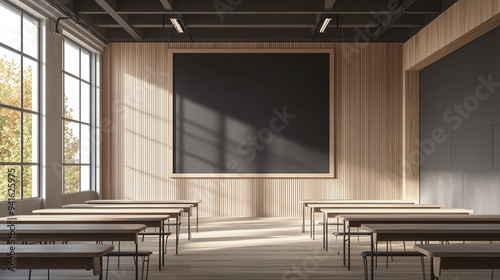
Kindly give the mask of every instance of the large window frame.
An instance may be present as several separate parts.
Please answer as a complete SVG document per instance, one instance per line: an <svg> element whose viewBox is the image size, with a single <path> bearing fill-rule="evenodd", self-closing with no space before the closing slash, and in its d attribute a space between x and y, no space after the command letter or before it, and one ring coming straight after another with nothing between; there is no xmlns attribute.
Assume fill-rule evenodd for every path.
<svg viewBox="0 0 500 280"><path fill-rule="evenodd" d="M98 164L99 156L99 114L100 76L100 54L91 51L68 38L64 37L62 42L63 46L63 65L62 70L63 92L62 98L63 110L62 122L63 128L62 138L63 144L62 173L63 177L62 184L62 191L64 194L85 191L93 191L97 189L99 177L99 168ZM72 103L67 101L68 94L66 84L70 80L78 83L78 117L74 116L69 117L66 110L68 109L67 104ZM71 159L68 157L67 146L69 139L67 134L69 125L78 126L78 155L76 159ZM78 75L67 68L66 60L67 58L67 47L71 47L78 50ZM82 59L84 56L88 56L88 73L83 72ZM87 112L83 113L82 99L85 94L89 94L88 99L84 106L89 108ZM78 172L78 188L69 183L75 183L74 172ZM88 134L82 133L82 128L86 129ZM83 114L88 115L84 121L82 118ZM82 158L89 159L82 162ZM88 88L84 93L83 88ZM83 136L89 136L86 140ZM84 78L88 75L88 79ZM85 168L86 172L82 172Z"/></svg>
<svg viewBox="0 0 500 280"><path fill-rule="evenodd" d="M20 162L9 161L5 161L0 156L0 169L7 171L13 167L19 167L19 172L16 176L16 182L15 187L20 189L18 193L16 190L16 199L20 199L40 197L41 181L41 172L40 168L42 160L42 124L40 111L42 107L41 101L42 73L41 69L42 45L41 33L42 27L39 19L23 10L6 2L2 2L1 5L20 14L20 20L19 49L11 46L0 40L0 48L4 52L10 52L20 57L20 94L19 107L6 104L0 99L0 109L16 111L20 116ZM29 109L25 108L25 83L24 71L28 68L25 68L25 61L32 61L36 66L31 69L36 69L36 74L32 75L36 80L36 87L31 86L31 101L32 107ZM34 52L35 56L29 54L25 48L25 18L37 24L34 30L36 38L36 49ZM32 160L28 162L25 158L25 126L25 116L32 116L31 138L36 138L31 147ZM31 175L31 196L26 195L24 175L27 168L32 168ZM7 173L5 174L0 174L0 176L7 178ZM36 155L36 160L33 160L33 155ZM6 33L2 35L8 36ZM36 102L32 101L36 98Z"/></svg>

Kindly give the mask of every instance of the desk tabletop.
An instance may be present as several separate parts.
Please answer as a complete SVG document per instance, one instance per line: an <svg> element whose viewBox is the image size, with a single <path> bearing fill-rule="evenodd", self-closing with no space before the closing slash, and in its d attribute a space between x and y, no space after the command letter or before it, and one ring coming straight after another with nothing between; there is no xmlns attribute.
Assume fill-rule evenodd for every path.
<svg viewBox="0 0 500 280"><path fill-rule="evenodd" d="M500 244L445 244L447 245L439 244L422 244L420 245L415 245L414 248L415 250L424 254L430 257L500 257Z"/></svg>
<svg viewBox="0 0 500 280"><path fill-rule="evenodd" d="M0 245L0 255L5 256L11 251L9 247L14 246L15 248L16 257L86 257L99 257L108 254L114 250L114 245L99 245L95 244L83 245L75 245L71 244L63 245L45 245L31 244L27 245L17 244L12 245Z"/></svg>
<svg viewBox="0 0 500 280"><path fill-rule="evenodd" d="M89 208L84 209L64 208L56 208L52 209L42 209L34 210L33 213L36 214L51 215L84 214L108 215L112 214L131 215L180 215L183 211L183 209L179 208L160 209L156 208L146 209L141 208L137 209L132 209L128 208L122 209L107 209Z"/></svg>
<svg viewBox="0 0 500 280"><path fill-rule="evenodd" d="M402 234L407 233L414 234L437 233L451 233L455 234L472 233L500 233L500 224L463 224L457 223L459 224L363 224L362 228L368 231L375 233L400 233Z"/></svg>
<svg viewBox="0 0 500 280"><path fill-rule="evenodd" d="M115 222L135 222L136 224L140 224L140 222L155 221L160 221L168 219L171 216L167 215L18 215L5 217L0 218L0 222L6 222L4 223L13 222L19 223L30 222L38 223L53 222L64 222L69 223L73 222L84 223L84 222L93 223L100 222L98 223Z"/></svg>
<svg viewBox="0 0 500 280"><path fill-rule="evenodd" d="M427 214L431 213L444 214L472 214L474 210L464 209L450 208L440 209L424 209L413 208L387 209L351 209L342 208L338 209L332 209L322 208L321 211L329 216L333 216L353 214L362 214L366 215L381 214L402 214L400 215L409 214Z"/></svg>
<svg viewBox="0 0 500 280"><path fill-rule="evenodd" d="M382 204L384 203L376 204L345 204L347 203L337 204L334 203L330 204L322 204L310 203L307 207L316 208L331 208L329 209L338 208L372 208L376 209L393 208L410 208L421 209L419 208L426 209L436 209L443 208L443 205L433 204L398 204L394 203L390 204Z"/></svg>
<svg viewBox="0 0 500 280"><path fill-rule="evenodd" d="M147 227L142 224L15 224L15 232L20 234L22 233L59 234L76 234L109 233L137 233L146 229ZM7 224L0 224L0 235L7 235L11 230Z"/></svg>
<svg viewBox="0 0 500 280"><path fill-rule="evenodd" d="M451 221L456 223L469 222L500 222L500 215L462 215L464 214L456 215L452 214L430 213L425 214L412 214L404 215L396 214L376 215L378 214L370 215L339 215L338 218L349 222L381 223L385 222L390 223L420 222L424 222L428 221L433 223L438 222L444 222Z"/></svg>
<svg viewBox="0 0 500 280"><path fill-rule="evenodd" d="M312 203L320 204L321 203L328 204L335 203L339 203L354 204L352 203L361 204L374 204L378 203L385 204L395 203L400 204L415 204L415 201L401 200L350 200L322 199L300 199L299 202L307 204Z"/></svg>
<svg viewBox="0 0 500 280"><path fill-rule="evenodd" d="M196 205L202 202L201 200L89 200L84 203L91 204L196 204Z"/></svg>
<svg viewBox="0 0 500 280"><path fill-rule="evenodd" d="M74 208L78 209L91 208L98 208L121 209L147 209L151 208L156 209L172 209L179 208L188 209L194 206L192 204L68 204L61 207L64 208Z"/></svg>

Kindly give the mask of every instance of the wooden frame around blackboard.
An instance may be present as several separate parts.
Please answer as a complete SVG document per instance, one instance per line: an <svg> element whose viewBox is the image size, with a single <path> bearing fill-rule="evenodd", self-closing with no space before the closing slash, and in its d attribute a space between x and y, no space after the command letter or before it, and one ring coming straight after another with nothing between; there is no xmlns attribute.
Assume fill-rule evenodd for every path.
<svg viewBox="0 0 500 280"><path fill-rule="evenodd" d="M336 166L335 155L335 114L334 91L334 49L168 49L167 60L167 76L168 128L167 146L168 150L168 177L171 178L335 178L335 170ZM329 173L173 173L174 163L174 128L175 124L174 115L173 73L173 54L176 53L325 53L329 54L329 74L330 78L329 89L329 121L330 125L329 138Z"/></svg>

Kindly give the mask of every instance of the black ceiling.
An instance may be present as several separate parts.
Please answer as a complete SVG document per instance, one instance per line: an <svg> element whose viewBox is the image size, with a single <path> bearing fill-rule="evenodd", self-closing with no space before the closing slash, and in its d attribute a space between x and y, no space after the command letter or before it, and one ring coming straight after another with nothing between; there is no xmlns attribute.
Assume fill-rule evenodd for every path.
<svg viewBox="0 0 500 280"><path fill-rule="evenodd" d="M295 42L306 41L387 42L405 42L432 20L458 0L46 0L72 18L89 27L91 31L108 41L192 41L240 42L245 41L268 42L291 41ZM180 18L188 31L184 34L178 34L170 23L172 17ZM333 19L323 34L316 32L326 16Z"/></svg>

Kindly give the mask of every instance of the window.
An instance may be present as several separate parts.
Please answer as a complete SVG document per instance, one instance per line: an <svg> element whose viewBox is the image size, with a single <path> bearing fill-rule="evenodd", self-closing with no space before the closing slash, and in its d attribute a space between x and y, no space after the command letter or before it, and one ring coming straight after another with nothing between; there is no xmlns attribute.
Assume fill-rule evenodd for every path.
<svg viewBox="0 0 500 280"><path fill-rule="evenodd" d="M98 72L99 59L98 55L87 50L67 39L64 39L63 46L63 119L63 135L64 139L63 164L63 193L67 193L90 190L95 186L96 178L97 141L98 135L96 126L98 114L96 106L98 106L95 96L99 93L98 80L99 70Z"/></svg>
<svg viewBox="0 0 500 280"><path fill-rule="evenodd" d="M4 2L0 2L0 133L0 200L6 200L8 192L8 173L13 170L15 175L15 188L16 199L35 197L39 196L40 137L39 128L39 41L40 31L38 19Z"/></svg>

